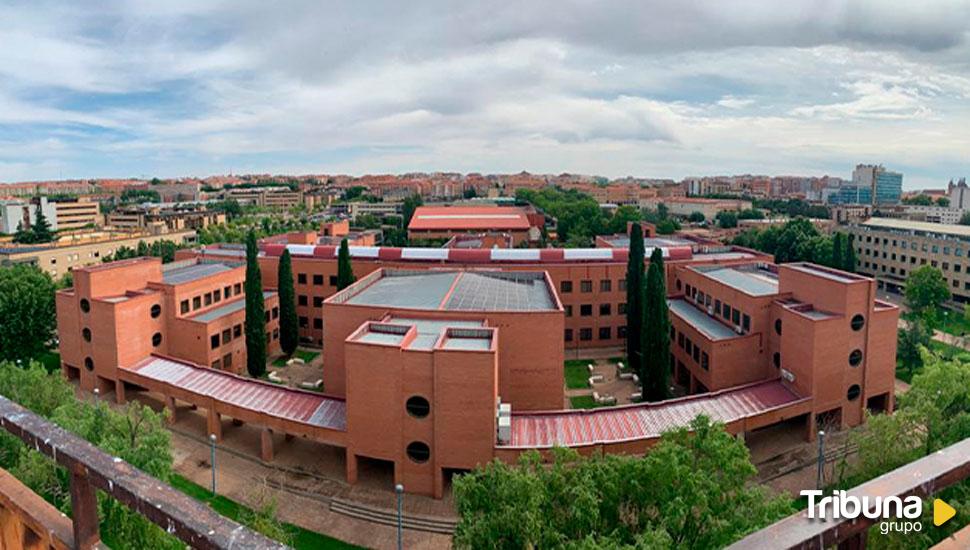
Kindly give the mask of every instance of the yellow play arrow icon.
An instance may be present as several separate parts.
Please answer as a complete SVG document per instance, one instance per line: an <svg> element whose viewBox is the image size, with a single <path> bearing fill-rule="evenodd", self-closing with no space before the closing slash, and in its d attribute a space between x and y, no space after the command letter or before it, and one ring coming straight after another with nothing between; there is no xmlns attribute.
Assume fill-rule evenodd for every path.
<svg viewBox="0 0 970 550"><path fill-rule="evenodd" d="M945 502L939 499L935 499L933 505L933 521L935 526L940 526L956 515L956 510L951 506Z"/></svg>

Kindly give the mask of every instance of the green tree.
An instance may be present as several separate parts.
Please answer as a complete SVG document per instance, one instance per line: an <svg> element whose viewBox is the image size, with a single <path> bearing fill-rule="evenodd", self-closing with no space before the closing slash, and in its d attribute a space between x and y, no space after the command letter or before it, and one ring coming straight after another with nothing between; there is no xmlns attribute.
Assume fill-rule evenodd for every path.
<svg viewBox="0 0 970 550"><path fill-rule="evenodd" d="M656 233L663 235L667 235L672 234L677 231L680 227L679 223L676 220L669 218L662 220L656 224Z"/></svg>
<svg viewBox="0 0 970 550"><path fill-rule="evenodd" d="M912 205L929 206L933 205L933 201L931 197L922 193L917 195L910 197L903 198L901 202L905 204Z"/></svg>
<svg viewBox="0 0 970 550"><path fill-rule="evenodd" d="M961 225L970 225L970 211L963 213L958 223Z"/></svg>
<svg viewBox="0 0 970 550"><path fill-rule="evenodd" d="M950 199L947 197L938 197L936 200L936 205L945 208L950 206Z"/></svg>
<svg viewBox="0 0 970 550"><path fill-rule="evenodd" d="M906 279L905 292L905 301L908 308L913 312L921 316L936 309L952 296L941 271L935 267L924 265L910 272Z"/></svg>
<svg viewBox="0 0 970 550"><path fill-rule="evenodd" d="M30 229L33 235L33 243L48 243L54 240L55 236L50 224L44 214L40 204L38 204L36 208L35 221Z"/></svg>
<svg viewBox="0 0 970 550"><path fill-rule="evenodd" d="M348 240L345 237L341 242L338 254L337 290L342 290L355 282L356 278L353 272L349 250Z"/></svg>
<svg viewBox="0 0 970 550"><path fill-rule="evenodd" d="M293 277L291 257L288 249L284 249L278 264L278 272L277 276L280 306L280 343L282 351L289 356L296 350L299 341L298 326L298 318L296 310L296 301Z"/></svg>
<svg viewBox="0 0 970 550"><path fill-rule="evenodd" d="M717 214L716 218L718 222L719 227L724 228L734 228L738 226L738 216L736 212L730 211L722 211Z"/></svg>
<svg viewBox="0 0 970 550"><path fill-rule="evenodd" d="M700 223L705 221L705 217L703 213L699 211L695 211L690 213L688 217L688 221L695 223Z"/></svg>
<svg viewBox="0 0 970 550"><path fill-rule="evenodd" d="M56 318L54 297L55 285L50 276L34 266L21 264L0 269L0 360L26 360L36 356L48 348L56 327Z"/></svg>
<svg viewBox="0 0 970 550"><path fill-rule="evenodd" d="M415 211L419 207L423 205L423 198L418 194L414 194L404 199L402 206L403 227L406 228L408 227Z"/></svg>
<svg viewBox="0 0 970 550"><path fill-rule="evenodd" d="M566 190L553 187L548 187L538 190L520 189L515 192L517 201L530 203L547 215L557 220L558 241L574 245L592 242L594 236L609 233L611 228L609 220L597 201L589 195L572 189ZM620 232L625 232L625 221L621 218L615 223L624 225ZM623 209L622 217L633 213L628 209Z"/></svg>
<svg viewBox="0 0 970 550"><path fill-rule="evenodd" d="M803 217L798 217L785 224L779 232L774 251L776 263L784 263L798 261L812 261L813 248L805 244L813 238L819 236L818 231L810 221Z"/></svg>
<svg viewBox="0 0 970 550"><path fill-rule="evenodd" d="M631 226L626 279L626 325L627 329L626 344L627 365L633 369L639 369L641 362L642 340L642 329L644 318L643 300L644 296L645 255L642 228L640 224L635 224Z"/></svg>
<svg viewBox="0 0 970 550"><path fill-rule="evenodd" d="M622 234L627 232L627 227L630 222L636 222L641 221L642 215L638 207L627 205L622 205L613 214L609 221L608 228L608 232L614 234Z"/></svg>
<svg viewBox="0 0 970 550"><path fill-rule="evenodd" d="M641 372L642 396L645 401L659 401L669 397L670 354L669 345L669 321L662 251L659 247L653 249L646 278L646 286L644 296L644 321L642 327L642 351Z"/></svg>
<svg viewBox="0 0 970 550"><path fill-rule="evenodd" d="M906 369L911 379L914 371L920 370L923 366L923 359L921 349L929 346L932 334L925 321L920 316L908 321L908 327L898 329L898 340L897 359Z"/></svg>
<svg viewBox="0 0 970 550"><path fill-rule="evenodd" d="M832 239L832 250L831 267L838 269L844 269L845 265L844 252L845 254L845 244L846 236L841 232L836 232Z"/></svg>
<svg viewBox="0 0 970 550"><path fill-rule="evenodd" d="M267 347L266 334L265 308L260 270L257 258L258 250L255 232L250 230L246 242L246 257L245 296L246 304L245 329L247 360L247 370L251 376L259 378L266 372L266 351Z"/></svg>
<svg viewBox="0 0 970 550"><path fill-rule="evenodd" d="M753 481L756 471L744 444L702 415L683 428L665 433L658 444L643 457L620 455L582 457L572 449L553 448L551 466L545 466L536 450L523 454L517 467L496 461L454 480L454 496L459 518L454 541L456 548L599 548L704 549L725 547L751 531L767 525L794 511L788 496L774 497Z"/></svg>
<svg viewBox="0 0 970 550"><path fill-rule="evenodd" d="M469 199L477 197L477 193L474 187L468 187L464 190L463 195L465 199Z"/></svg>
<svg viewBox="0 0 970 550"><path fill-rule="evenodd" d="M849 272L854 273L856 269L857 261L856 251L853 242L854 236L850 234L845 237L844 241L843 264L842 269Z"/></svg>
<svg viewBox="0 0 970 550"><path fill-rule="evenodd" d="M30 244L34 242L34 237L33 232L28 229L25 229L24 226L23 221L20 221L17 226L16 232L14 233L13 240L14 243L25 244Z"/></svg>

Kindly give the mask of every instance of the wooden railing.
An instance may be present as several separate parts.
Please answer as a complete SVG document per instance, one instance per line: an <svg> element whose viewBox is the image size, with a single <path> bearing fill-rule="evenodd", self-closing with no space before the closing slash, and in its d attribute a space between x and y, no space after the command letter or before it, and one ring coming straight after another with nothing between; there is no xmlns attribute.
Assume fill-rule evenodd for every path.
<svg viewBox="0 0 970 550"><path fill-rule="evenodd" d="M285 548L285 546L220 515L208 507L136 468L119 458L110 456L90 443L34 414L0 395L0 426L19 438L30 448L42 453L66 469L69 474L72 516L69 520L5 472L0 469L0 549L35 548L72 548L85 549L101 547L96 490L100 490L146 518L193 548L208 549L246 549Z"/></svg>

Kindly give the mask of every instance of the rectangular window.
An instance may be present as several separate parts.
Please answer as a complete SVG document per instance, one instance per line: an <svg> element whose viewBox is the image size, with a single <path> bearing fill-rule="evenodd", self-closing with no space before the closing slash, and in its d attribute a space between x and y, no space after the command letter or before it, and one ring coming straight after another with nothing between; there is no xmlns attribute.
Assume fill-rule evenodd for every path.
<svg viewBox="0 0 970 550"><path fill-rule="evenodd" d="M299 322L299 327L302 328L307 328L309 324L309 322L308 318L304 316L300 316L298 320Z"/></svg>
<svg viewBox="0 0 970 550"><path fill-rule="evenodd" d="M217 289L213 293L213 301L217 303L221 301L221 291Z"/></svg>
<svg viewBox="0 0 970 550"><path fill-rule="evenodd" d="M612 289L612 281L608 279L604 279L600 281L600 291L603 292L610 292Z"/></svg>
<svg viewBox="0 0 970 550"><path fill-rule="evenodd" d="M695 345L693 350L693 354L692 357L695 363L699 363L700 359L700 349L699 347Z"/></svg>
<svg viewBox="0 0 970 550"><path fill-rule="evenodd" d="M689 297L691 296L692 292L692 288L690 284L687 284L685 287L686 291L685 295Z"/></svg>
<svg viewBox="0 0 970 550"><path fill-rule="evenodd" d="M580 341L592 341L592 328L580 328Z"/></svg>
<svg viewBox="0 0 970 550"><path fill-rule="evenodd" d="M273 331L273 340L275 341L279 339L279 328L275 328Z"/></svg>
<svg viewBox="0 0 970 550"><path fill-rule="evenodd" d="M242 284L240 283L236 283L233 287L233 293L234 295L238 295L242 293Z"/></svg>
<svg viewBox="0 0 970 550"><path fill-rule="evenodd" d="M751 319L750 319L749 315L745 314L742 317L742 326L743 332L747 333L748 332L750 331L750 323Z"/></svg>
<svg viewBox="0 0 970 550"><path fill-rule="evenodd" d="M732 320L733 324L738 325L740 325L740 312L737 308L732 311Z"/></svg>
<svg viewBox="0 0 970 550"><path fill-rule="evenodd" d="M207 306L211 305L213 302L212 298L212 294L211 292L204 294L204 305Z"/></svg>
<svg viewBox="0 0 970 550"><path fill-rule="evenodd" d="M592 305L590 304L582 304L580 307L580 315L584 317L593 315L592 314Z"/></svg>
<svg viewBox="0 0 970 550"><path fill-rule="evenodd" d="M202 300L200 296L197 296L193 298L193 310L198 309L202 307Z"/></svg>
<svg viewBox="0 0 970 550"><path fill-rule="evenodd" d="M210 345L211 349L216 349L219 347L220 343L220 335L218 334L213 334L210 338Z"/></svg>
<svg viewBox="0 0 970 550"><path fill-rule="evenodd" d="M707 353L705 352L701 352L701 362L700 362L702 370L709 370L709 357Z"/></svg>
<svg viewBox="0 0 970 550"><path fill-rule="evenodd" d="M218 358L217 360L213 361L211 365L211 368L216 369L218 369L217 370L221 368L221 362Z"/></svg>
<svg viewBox="0 0 970 550"><path fill-rule="evenodd" d="M685 346L685 338L683 333L678 332L677 341L679 347L683 349Z"/></svg>
<svg viewBox="0 0 970 550"><path fill-rule="evenodd" d="M573 311L573 309L571 305L564 305L564 309L565 317L572 317Z"/></svg>
<svg viewBox="0 0 970 550"><path fill-rule="evenodd" d="M182 300L180 304L180 310L181 314L185 314L189 312L189 300Z"/></svg>
<svg viewBox="0 0 970 550"><path fill-rule="evenodd" d="M232 295L232 287L230 286L225 286L223 290L223 294L224 298L229 299Z"/></svg>
<svg viewBox="0 0 970 550"><path fill-rule="evenodd" d="M693 345L692 341L688 338L686 338L685 351L689 357L692 354L693 350Z"/></svg>
<svg viewBox="0 0 970 550"><path fill-rule="evenodd" d="M723 318L726 320L730 321L732 310L731 306L729 304L725 303L724 302L723 311Z"/></svg>
<svg viewBox="0 0 970 550"><path fill-rule="evenodd" d="M297 276L297 280L298 284L306 284L307 282L307 274L303 273L299 273Z"/></svg>
<svg viewBox="0 0 970 550"><path fill-rule="evenodd" d="M599 315L602 316L607 316L611 315L611 304L600 304L599 309Z"/></svg>
<svg viewBox="0 0 970 550"><path fill-rule="evenodd" d="M571 293L572 291L572 281L564 281L566 280L560 282L560 289L561 293Z"/></svg>
<svg viewBox="0 0 970 550"><path fill-rule="evenodd" d="M324 284L324 280L323 275L314 274L313 277L313 285L321 286Z"/></svg>
<svg viewBox="0 0 970 550"><path fill-rule="evenodd" d="M231 353L223 356L222 360L223 368L228 369L232 366L232 357Z"/></svg>
<svg viewBox="0 0 970 550"><path fill-rule="evenodd" d="M322 318L314 318L313 323L313 328L316 329L322 329L323 327Z"/></svg>
<svg viewBox="0 0 970 550"><path fill-rule="evenodd" d="M611 327L600 327L599 330L599 340L606 340L611 339Z"/></svg>
<svg viewBox="0 0 970 550"><path fill-rule="evenodd" d="M573 340L573 330L571 329L565 329L564 334L564 341L569 342Z"/></svg>
<svg viewBox="0 0 970 550"><path fill-rule="evenodd" d="M716 316L720 316L721 314L722 305L720 300L715 300L715 304L714 313Z"/></svg>
<svg viewBox="0 0 970 550"><path fill-rule="evenodd" d="M618 282L618 287L620 291L626 291L627 289L627 283L626 279L620 279Z"/></svg>
<svg viewBox="0 0 970 550"><path fill-rule="evenodd" d="M298 298L298 305L301 306L307 306L308 304L308 297L305 295L299 295Z"/></svg>
<svg viewBox="0 0 970 550"><path fill-rule="evenodd" d="M580 291L583 293L588 293L592 292L592 281L590 280L582 280L581 283Z"/></svg>
<svg viewBox="0 0 970 550"><path fill-rule="evenodd" d="M242 331L242 324L238 324L233 327L233 336L238 339L241 335Z"/></svg>
<svg viewBox="0 0 970 550"><path fill-rule="evenodd" d="M313 301L313 306L316 307L322 307L324 300L324 298L319 296L314 296Z"/></svg>
<svg viewBox="0 0 970 550"><path fill-rule="evenodd" d="M228 329L223 330L222 333L222 344L224 345L230 342L232 338L231 333L231 329L226 328Z"/></svg>
<svg viewBox="0 0 970 550"><path fill-rule="evenodd" d="M271 318L271 314L270 310L265 310L264 313L265 322L268 323L270 322Z"/></svg>
<svg viewBox="0 0 970 550"><path fill-rule="evenodd" d="M335 287L337 287L337 276L333 275L329 276L329 282L330 286Z"/></svg>
<svg viewBox="0 0 970 550"><path fill-rule="evenodd" d="M277 307L273 307L272 310L271 318L275 320L279 317L279 308Z"/></svg>

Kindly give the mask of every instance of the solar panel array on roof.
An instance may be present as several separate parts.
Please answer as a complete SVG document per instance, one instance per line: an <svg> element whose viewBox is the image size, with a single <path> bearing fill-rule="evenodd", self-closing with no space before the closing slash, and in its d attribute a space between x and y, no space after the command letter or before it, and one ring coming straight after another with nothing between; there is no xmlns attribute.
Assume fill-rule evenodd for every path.
<svg viewBox="0 0 970 550"><path fill-rule="evenodd" d="M163 273L163 282L166 284L176 285L194 281L216 274L231 270L232 267L219 263L202 263L167 271Z"/></svg>
<svg viewBox="0 0 970 550"><path fill-rule="evenodd" d="M536 273L485 273L463 272L443 309L450 310L501 311L544 310L553 309L554 306L543 276Z"/></svg>

